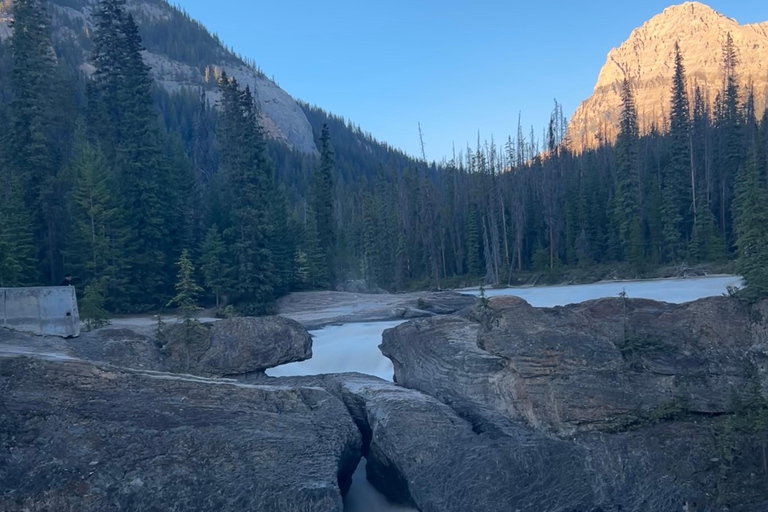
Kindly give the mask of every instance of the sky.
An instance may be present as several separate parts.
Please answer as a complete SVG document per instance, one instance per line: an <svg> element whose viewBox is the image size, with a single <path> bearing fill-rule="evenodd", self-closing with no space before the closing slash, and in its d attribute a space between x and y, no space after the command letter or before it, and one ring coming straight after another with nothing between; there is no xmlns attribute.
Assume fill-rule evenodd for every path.
<svg viewBox="0 0 768 512"><path fill-rule="evenodd" d="M539 138L556 101L562 104L567 118L591 93L608 52L628 38L632 30L675 2L654 0L534 1L496 0L272 0L179 0L179 5L242 55L254 59L263 72L293 96L350 120L379 140L420 157L419 128L421 124L427 159L439 161L480 139L502 141L517 132L518 114L527 134L533 125ZM707 5L743 24L768 21L768 0L712 0Z"/></svg>

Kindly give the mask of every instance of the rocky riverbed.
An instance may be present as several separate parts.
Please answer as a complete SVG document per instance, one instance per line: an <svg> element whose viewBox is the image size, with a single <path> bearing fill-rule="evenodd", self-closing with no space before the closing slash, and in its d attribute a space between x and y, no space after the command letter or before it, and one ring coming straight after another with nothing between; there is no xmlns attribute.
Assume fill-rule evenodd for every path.
<svg viewBox="0 0 768 512"><path fill-rule="evenodd" d="M535 308L519 298L499 297L484 301L451 295L448 307L414 297L378 299L383 305L427 312L384 332L382 350L393 362L395 383L357 373L280 377L267 377L268 368L312 357L311 340L303 326L352 314L348 310L321 319L319 308L303 317L224 320L190 335L174 325L159 337L150 329L113 326L69 341L0 331L0 511L185 510L342 511L355 467L364 455L368 479L396 506L426 512L535 510L545 512L705 511L762 512L768 509L768 472L765 468L768 413L768 302L750 306L722 296L679 305L637 299L611 298L563 307Z"/></svg>

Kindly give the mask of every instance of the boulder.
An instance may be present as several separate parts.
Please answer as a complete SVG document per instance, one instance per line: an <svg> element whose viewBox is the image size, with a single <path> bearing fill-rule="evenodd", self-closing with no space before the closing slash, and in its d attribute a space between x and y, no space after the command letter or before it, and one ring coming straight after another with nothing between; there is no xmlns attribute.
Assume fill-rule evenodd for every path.
<svg viewBox="0 0 768 512"><path fill-rule="evenodd" d="M453 314L466 309L470 308L476 304L478 298L473 295L458 293L456 292L447 291L443 292L433 292L422 294L411 304L418 309L426 311L436 315L444 315Z"/></svg>
<svg viewBox="0 0 768 512"><path fill-rule="evenodd" d="M287 363L306 360L312 357L312 337L302 325L295 321L284 317L273 316L253 318L233 318L219 321L208 327L194 327L190 329L182 325L175 326L170 330L167 344L162 348L173 371L205 376L234 376L262 372L267 369Z"/></svg>
<svg viewBox="0 0 768 512"><path fill-rule="evenodd" d="M0 510L11 512L77 512L119 510L310 512L343 511L342 495L360 458L361 437L342 403L322 389L256 386L228 381L127 370L75 360L49 360L5 355L0 362Z"/></svg>
<svg viewBox="0 0 768 512"><path fill-rule="evenodd" d="M487 307L474 310L475 321L446 317L410 322L384 332L382 352L394 362L396 383L425 392L469 414L499 414L511 420L563 433L608 428L630 416L645 415L676 405L692 413L714 415L732 412L733 394L748 387L756 379L763 390L768 390L765 377L768 361L764 340L755 335L763 323L754 323L752 310L734 299L716 297L680 305L633 299L602 299L564 307L536 309L517 297L491 298Z"/></svg>

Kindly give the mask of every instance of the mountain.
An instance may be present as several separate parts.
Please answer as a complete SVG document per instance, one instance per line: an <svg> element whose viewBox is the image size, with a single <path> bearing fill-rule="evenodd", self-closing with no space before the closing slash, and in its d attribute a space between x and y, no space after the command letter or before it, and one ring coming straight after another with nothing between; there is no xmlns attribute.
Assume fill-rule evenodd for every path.
<svg viewBox="0 0 768 512"><path fill-rule="evenodd" d="M215 101L219 94L215 78L224 72L237 79L241 85L250 87L255 94L261 111L261 124L269 137L303 153L317 153L313 130L302 108L290 95L269 79L254 65L225 47L220 40L182 11L163 0L127 0L127 7L137 20L146 50L144 56L156 82L171 93L185 88L195 90L205 89L210 98ZM64 56L86 72L93 71L87 59L91 45L90 36L92 32L91 13L98 0L51 0L54 38L60 57ZM0 40L6 39L11 33L8 14L11 0L0 0Z"/></svg>
<svg viewBox="0 0 768 512"><path fill-rule="evenodd" d="M653 125L661 127L668 116L674 67L674 46L678 41L683 56L690 88L699 85L711 104L722 87L723 75L723 45L730 32L738 55L737 73L740 83L753 85L756 97L756 112L763 112L768 86L768 22L740 26L737 21L722 15L705 5L695 2L687 2L667 9L631 33L630 38L619 47L611 50L600 73L592 96L578 107L569 125L568 134L574 148L593 148L601 137L613 142L618 131L620 107L620 86L625 77L629 78L635 93L641 131L647 133Z"/></svg>

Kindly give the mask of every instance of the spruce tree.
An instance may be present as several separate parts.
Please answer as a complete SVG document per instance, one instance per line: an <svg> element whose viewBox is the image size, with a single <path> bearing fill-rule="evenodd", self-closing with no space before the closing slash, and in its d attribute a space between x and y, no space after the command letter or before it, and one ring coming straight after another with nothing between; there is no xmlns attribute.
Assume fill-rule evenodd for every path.
<svg viewBox="0 0 768 512"><path fill-rule="evenodd" d="M74 176L75 186L70 198L70 209L69 216L71 220L65 254L71 273L77 276L83 287L87 287L94 280L102 283L97 287L106 294L112 285L116 292L122 285L122 276L117 275L116 262L123 250L125 231L122 221L122 210L117 195L117 185L102 153L81 134L77 138L73 161L70 165L70 172Z"/></svg>
<svg viewBox="0 0 768 512"><path fill-rule="evenodd" d="M221 294L226 292L232 286L231 271L227 263L226 252L226 247L217 226L213 225L207 232L203 243L200 249L201 257L201 262L200 269L204 279L205 287L214 293L217 310L219 307Z"/></svg>
<svg viewBox="0 0 768 512"><path fill-rule="evenodd" d="M148 66L143 62L141 38L132 16L126 12L124 0L102 0L95 13L96 25L92 61L96 69L89 102L95 103L93 108L104 114L98 119L104 124L99 129L99 140L107 150L108 160L115 170L123 203L126 238L119 264L120 274L126 278L121 290L124 299L121 309L145 310L166 303L172 282L168 270L166 254L178 254L179 247L173 247L167 238L169 226L174 223L173 211L177 206L172 199L170 187L180 185L169 178L171 171L169 162L163 151L162 138L150 92L151 80Z"/></svg>
<svg viewBox="0 0 768 512"><path fill-rule="evenodd" d="M636 269L643 264L643 236L641 228L640 207L640 186L638 152L638 144L639 132L636 107L629 80L625 78L622 84L622 110L620 122L620 130L616 144L616 168L615 223L623 255Z"/></svg>
<svg viewBox="0 0 768 512"><path fill-rule="evenodd" d="M690 111L684 65L679 45L675 43L675 72L673 80L669 141L669 161L662 172L662 214L664 245L664 254L668 262L681 259L685 253L685 242L687 234L691 232L690 226L693 213L691 178L692 168L691 157L691 126Z"/></svg>
<svg viewBox="0 0 768 512"><path fill-rule="evenodd" d="M285 235L274 231L275 207L274 195L278 193L274 179L274 169L258 119L255 103L250 89L241 90L236 80L223 75L220 84L222 95L222 118L219 140L222 152L221 157L222 171L226 184L226 197L231 213L231 225L225 231L224 237L231 248L234 284L234 290L240 311L249 314L262 314L270 310L274 298L277 281L273 259L274 236Z"/></svg>
<svg viewBox="0 0 768 512"><path fill-rule="evenodd" d="M469 275L473 277L479 277L481 272L480 263L480 245L479 230L476 209L474 206L470 206L469 213L467 217L466 237L467 243L467 262L466 266Z"/></svg>
<svg viewBox="0 0 768 512"><path fill-rule="evenodd" d="M89 331L101 328L110 325L109 315L105 307L105 294L103 281L93 281L85 287L83 297L79 304L79 309L80 317L84 324L86 330Z"/></svg>
<svg viewBox="0 0 768 512"><path fill-rule="evenodd" d="M328 285L333 289L336 279L336 236L334 195L334 154L330 139L330 131L328 125L324 123L320 139L321 147L320 163L315 173L313 184L313 197L320 248L326 259L325 267L328 273L327 277Z"/></svg>
<svg viewBox="0 0 768 512"><path fill-rule="evenodd" d="M189 329L198 324L196 313L201 309L197 304L197 298L202 289L196 283L194 279L194 267L189 257L188 251L184 249L177 263L178 269L178 273L175 287L176 295L168 302L167 307L175 307L185 327Z"/></svg>
<svg viewBox="0 0 768 512"><path fill-rule="evenodd" d="M54 282L58 257L56 244L56 219L48 216L42 192L58 174L57 158L54 152L53 133L53 113L56 107L52 102L52 92L51 85L56 75L55 57L50 36L50 21L48 17L48 3L43 0L15 0L11 7L12 25L13 30L10 39L10 46L13 63L11 78L12 89L10 150L7 161L15 183L12 192L21 195L20 200L13 199L15 207L25 209L18 213L29 220L36 253L35 262L47 261L46 269L41 265L38 270L45 271L49 282ZM26 283L31 284L40 279L36 276L26 276L34 280Z"/></svg>
<svg viewBox="0 0 768 512"><path fill-rule="evenodd" d="M739 172L736 184L733 211L738 253L737 268L740 275L744 278L746 287L743 293L752 301L768 297L768 237L768 193L765 182L761 178L759 170L759 160L761 152L758 148L758 142L754 141L745 166Z"/></svg>
<svg viewBox="0 0 768 512"><path fill-rule="evenodd" d="M327 260L325 254L321 249L317 226L317 218L313 208L308 208L306 215L306 222L302 246L307 258L307 284L312 289L320 289L329 287L327 266Z"/></svg>

